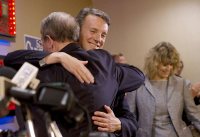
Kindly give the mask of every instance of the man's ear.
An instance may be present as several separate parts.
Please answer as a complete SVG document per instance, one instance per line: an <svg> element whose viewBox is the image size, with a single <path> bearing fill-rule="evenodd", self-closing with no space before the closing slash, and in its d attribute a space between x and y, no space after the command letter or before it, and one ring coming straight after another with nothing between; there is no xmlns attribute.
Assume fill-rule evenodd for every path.
<svg viewBox="0 0 200 137"><path fill-rule="evenodd" d="M48 48L51 52L52 51L54 47L53 46L53 42L54 42L52 38L48 35L46 35L46 42L48 46Z"/></svg>

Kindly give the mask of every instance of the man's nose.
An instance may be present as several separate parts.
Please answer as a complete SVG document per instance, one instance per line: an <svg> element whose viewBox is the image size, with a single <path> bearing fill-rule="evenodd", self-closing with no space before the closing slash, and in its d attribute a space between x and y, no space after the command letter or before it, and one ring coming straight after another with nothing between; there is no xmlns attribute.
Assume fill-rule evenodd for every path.
<svg viewBox="0 0 200 137"><path fill-rule="evenodd" d="M95 37L95 42L97 46L97 48L101 48L101 43L102 39L100 34L97 34Z"/></svg>
<svg viewBox="0 0 200 137"><path fill-rule="evenodd" d="M101 40L101 34L96 34L95 37L95 41L100 42Z"/></svg>

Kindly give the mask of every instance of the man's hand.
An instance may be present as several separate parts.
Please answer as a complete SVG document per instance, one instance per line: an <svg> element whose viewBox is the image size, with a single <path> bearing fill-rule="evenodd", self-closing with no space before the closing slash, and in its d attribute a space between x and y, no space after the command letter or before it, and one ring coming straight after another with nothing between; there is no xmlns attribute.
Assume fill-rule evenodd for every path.
<svg viewBox="0 0 200 137"><path fill-rule="evenodd" d="M106 109L107 113L103 112L97 111L94 113L94 117L93 115L92 118L94 125L97 125L98 126L98 130L100 131L107 132L111 132L120 131L121 129L121 121L116 117L115 116L113 112L110 107L105 105L104 108Z"/></svg>
<svg viewBox="0 0 200 137"><path fill-rule="evenodd" d="M90 71L84 66L89 62L87 61L81 61L63 52L55 52L53 53L48 56L44 58L47 65L48 64L61 63L64 68L74 75L75 75L76 78L82 83L87 82L85 83L91 84L89 83L94 83L94 78Z"/></svg>

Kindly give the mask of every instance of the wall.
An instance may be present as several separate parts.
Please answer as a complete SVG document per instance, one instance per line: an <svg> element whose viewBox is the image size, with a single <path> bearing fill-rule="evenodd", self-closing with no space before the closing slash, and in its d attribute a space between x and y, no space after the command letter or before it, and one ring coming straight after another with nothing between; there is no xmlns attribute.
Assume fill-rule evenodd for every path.
<svg viewBox="0 0 200 137"><path fill-rule="evenodd" d="M120 52L124 53L129 63L134 65L142 69L143 68L144 60L145 56L149 49L161 41L169 41L177 48L180 53L185 65L182 76L189 79L193 82L200 81L200 65L199 61L200 55L199 53L200 49L200 24L199 26L200 18L200 0L122 0L93 0L93 6L97 8L101 9L105 11L110 15L112 20L110 29L108 37L106 43L106 49L113 53L116 53Z"/></svg>
<svg viewBox="0 0 200 137"><path fill-rule="evenodd" d="M67 12L73 15L74 17L79 11L79 10L85 7L91 6L92 4L91 0L43 0L16 0L16 30L17 32L15 42L11 42L11 46L6 46L6 51L12 51L18 49L23 49L24 47L24 34L27 34L35 36L40 37L40 32L39 32L41 20L50 13L54 11L62 11ZM5 50L5 48L1 47L0 48L1 50Z"/></svg>

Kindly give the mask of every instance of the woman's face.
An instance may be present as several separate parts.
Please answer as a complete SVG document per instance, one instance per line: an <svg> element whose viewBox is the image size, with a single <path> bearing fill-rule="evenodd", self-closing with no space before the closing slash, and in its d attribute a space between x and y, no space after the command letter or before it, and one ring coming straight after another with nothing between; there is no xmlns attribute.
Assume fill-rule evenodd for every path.
<svg viewBox="0 0 200 137"><path fill-rule="evenodd" d="M170 75L173 68L174 67L170 64L165 65L161 64L158 65L158 70L156 76L155 75L155 80L164 80L168 79L168 78Z"/></svg>

